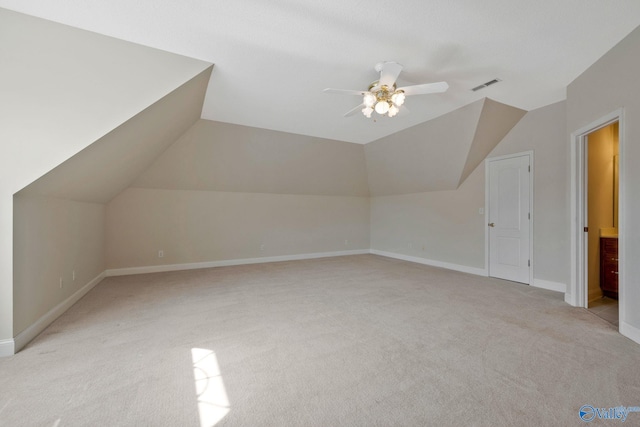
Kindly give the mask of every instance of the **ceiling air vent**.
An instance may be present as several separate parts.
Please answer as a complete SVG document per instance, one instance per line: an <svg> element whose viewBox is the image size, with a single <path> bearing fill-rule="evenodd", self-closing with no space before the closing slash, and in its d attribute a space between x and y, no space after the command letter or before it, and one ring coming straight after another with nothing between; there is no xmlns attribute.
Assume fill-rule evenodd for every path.
<svg viewBox="0 0 640 427"><path fill-rule="evenodd" d="M475 87L470 90L475 91L473 92L480 90L496 83L500 82L501 80L496 78L492 80Z"/></svg>

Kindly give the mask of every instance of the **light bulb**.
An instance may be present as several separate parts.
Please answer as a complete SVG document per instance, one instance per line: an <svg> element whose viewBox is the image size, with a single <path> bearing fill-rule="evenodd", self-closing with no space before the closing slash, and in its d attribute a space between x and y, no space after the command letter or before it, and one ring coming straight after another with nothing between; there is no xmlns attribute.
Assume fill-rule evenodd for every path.
<svg viewBox="0 0 640 427"><path fill-rule="evenodd" d="M382 102L378 102L375 106L375 111L379 114L383 115L387 113L388 112L390 107L388 102L384 101L380 101Z"/></svg>
<svg viewBox="0 0 640 427"><path fill-rule="evenodd" d="M388 115L389 117L393 117L399 112L399 108L395 105L393 105L389 108Z"/></svg>
<svg viewBox="0 0 640 427"><path fill-rule="evenodd" d="M398 106L404 105L403 104L405 100L405 95L403 91L398 91L394 93L391 98L393 103Z"/></svg>
<svg viewBox="0 0 640 427"><path fill-rule="evenodd" d="M366 107L362 109L362 113L363 113L365 117L370 118L371 118L371 115L374 110L369 106Z"/></svg>
<svg viewBox="0 0 640 427"><path fill-rule="evenodd" d="M366 92L364 95L363 102L366 107L373 107L376 101L376 97L373 93L369 92Z"/></svg>

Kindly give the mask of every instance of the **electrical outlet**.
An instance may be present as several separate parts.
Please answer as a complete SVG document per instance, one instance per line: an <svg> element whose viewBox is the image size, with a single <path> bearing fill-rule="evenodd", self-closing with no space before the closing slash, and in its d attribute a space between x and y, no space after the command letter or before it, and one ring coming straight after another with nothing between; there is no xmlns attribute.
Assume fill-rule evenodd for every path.
<svg viewBox="0 0 640 427"><path fill-rule="evenodd" d="M158 258L163 258L164 256L164 252L163 250L159 250L158 253Z"/></svg>
<svg viewBox="0 0 640 427"><path fill-rule="evenodd" d="M412 243L410 241L407 246L409 248L407 249L412 249L413 247Z"/></svg>
<svg viewBox="0 0 640 427"><path fill-rule="evenodd" d="M75 281L76 277L75 270L73 270L72 273L72 281Z"/></svg>
<svg viewBox="0 0 640 427"><path fill-rule="evenodd" d="M484 208L480 207L482 208L479 208L478 213L481 215L485 214L484 213Z"/></svg>
<svg viewBox="0 0 640 427"><path fill-rule="evenodd" d="M63 287L63 279L61 276L59 280L60 289L64 288Z"/></svg>
<svg viewBox="0 0 640 427"><path fill-rule="evenodd" d="M264 251L265 249L265 244L261 244L260 247L260 251Z"/></svg>
<svg viewBox="0 0 640 427"><path fill-rule="evenodd" d="M344 245L347 246L348 246L348 241L346 238L344 241Z"/></svg>

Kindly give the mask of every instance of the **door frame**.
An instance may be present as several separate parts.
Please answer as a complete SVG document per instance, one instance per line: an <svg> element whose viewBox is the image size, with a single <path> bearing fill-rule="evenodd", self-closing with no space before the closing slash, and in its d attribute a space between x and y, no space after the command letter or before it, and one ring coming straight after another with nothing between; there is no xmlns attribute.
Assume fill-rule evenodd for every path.
<svg viewBox="0 0 640 427"><path fill-rule="evenodd" d="M534 209L534 150L527 151L493 157L489 157L485 159L485 215L484 219L485 239L485 270L490 278L489 259L489 239L488 218L490 218L490 212L489 195L490 191L489 172L490 162L504 160L512 158L528 156L530 169L529 178L529 208L530 212L529 231L529 258L530 262L529 275L529 285L533 285L534 256L533 249L533 239L534 235L533 231Z"/></svg>
<svg viewBox="0 0 640 427"><path fill-rule="evenodd" d="M624 315L625 273L624 267L625 244L624 231L626 222L625 207L625 167L624 156L625 140L624 109L620 108L571 133L570 140L570 149L571 161L570 178L571 258L571 273L569 286L565 295L565 302L576 307L588 307L588 295L586 273L588 252L585 247L584 227L586 226L585 218L586 204L586 149L587 135L618 121L619 160L618 199L618 224L619 236L618 240L619 250L618 254L619 262L618 292L619 302L619 325L623 324Z"/></svg>

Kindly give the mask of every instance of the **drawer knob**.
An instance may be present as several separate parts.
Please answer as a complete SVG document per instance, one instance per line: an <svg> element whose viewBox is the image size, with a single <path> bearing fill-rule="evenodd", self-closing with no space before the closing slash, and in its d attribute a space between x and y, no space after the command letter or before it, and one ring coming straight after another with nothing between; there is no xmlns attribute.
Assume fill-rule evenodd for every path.
<svg viewBox="0 0 640 427"><path fill-rule="evenodd" d="M619 274L617 271L611 271L611 273L616 274L616 275Z"/></svg>

